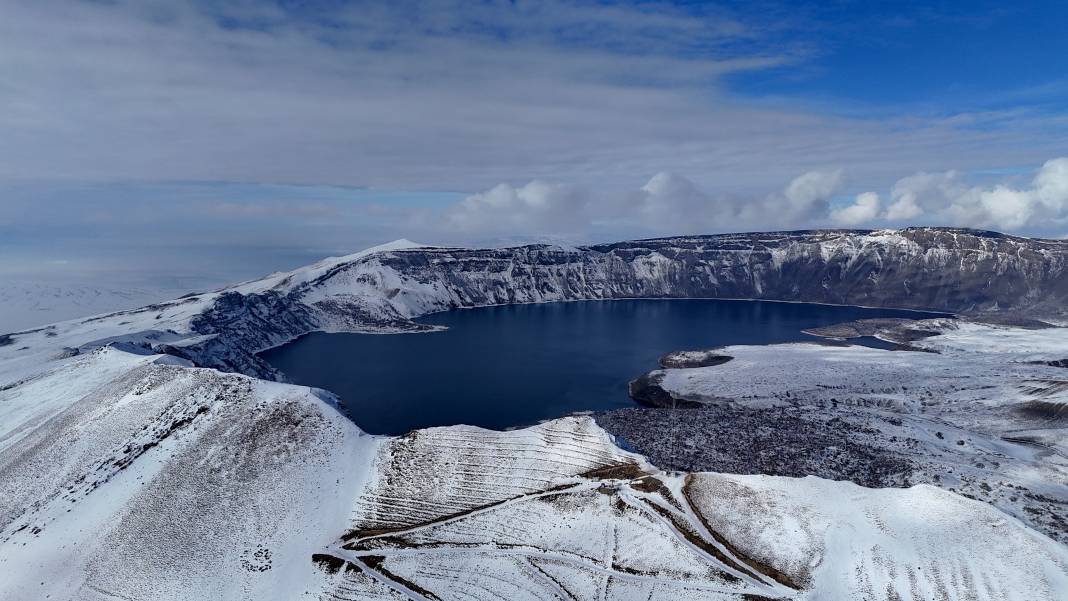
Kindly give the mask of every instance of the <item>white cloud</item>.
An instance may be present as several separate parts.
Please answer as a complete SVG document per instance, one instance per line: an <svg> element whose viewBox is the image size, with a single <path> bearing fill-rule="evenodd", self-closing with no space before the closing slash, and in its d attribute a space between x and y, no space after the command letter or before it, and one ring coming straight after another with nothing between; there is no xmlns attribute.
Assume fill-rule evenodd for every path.
<svg viewBox="0 0 1068 601"><path fill-rule="evenodd" d="M882 205L878 194L870 191L857 195L853 204L845 207L834 209L830 212L830 218L834 223L847 226L856 226L873 222L878 216Z"/></svg>
<svg viewBox="0 0 1068 601"><path fill-rule="evenodd" d="M813 171L804 174L791 181L783 193L787 201L786 206L781 208L789 211L794 218L800 217L809 218L821 214L826 211L828 200L843 186L843 173L841 169L830 172Z"/></svg>
<svg viewBox="0 0 1068 601"><path fill-rule="evenodd" d="M578 237L606 239L651 235L686 234L747 230L792 229L835 226L864 227L935 225L988 228L1013 232L1032 230L1057 235L1068 221L1068 157L1046 161L1028 185L1012 187L1008 182L986 187L969 185L961 172L919 173L899 179L892 187L886 208L877 191L858 193L850 204L833 207L829 201L843 189L845 178L842 170L808 171L792 179L780 191L760 196L712 194L682 175L666 172L657 173L638 189L619 193L604 189L591 189L535 181L519 188L503 184L468 198L449 209L450 224L467 232L507 234L567 234Z"/></svg>
<svg viewBox="0 0 1068 601"><path fill-rule="evenodd" d="M616 192L611 189L590 189L564 184L551 184L537 180L517 188L507 184L500 184L485 192L472 195L446 210L450 226L469 233L512 235L519 233L531 235L564 234L587 238L593 236L602 238L668 234L686 234L775 227L798 227L814 225L825 219L829 199L840 189L843 179L841 170L807 172L791 180L782 191L755 199L744 196L711 195L684 176L668 172L657 173L637 190Z"/></svg>
<svg viewBox="0 0 1068 601"><path fill-rule="evenodd" d="M1068 158L1062 157L1046 161L1028 185L1021 186L1002 183L991 187L969 186L960 172L920 173L901 179L895 184L891 193L892 202L882 217L888 222L906 222L943 223L962 226L990 228L1009 231L1017 231L1029 228L1045 229L1058 224L1068 223Z"/></svg>
<svg viewBox="0 0 1068 601"><path fill-rule="evenodd" d="M952 170L942 173L928 173L922 172L897 180L891 191L891 202L884 217L890 221L905 221L914 219L928 212L942 210L946 204L945 199L959 194L964 190L960 173Z"/></svg>
<svg viewBox="0 0 1068 601"><path fill-rule="evenodd" d="M465 231L494 231L512 234L540 234L559 233L558 229L580 227L588 217L588 197L575 187L564 184L553 184L537 180L517 188L507 184L500 184L485 192L472 195L452 206L447 213L448 226Z"/></svg>
<svg viewBox="0 0 1068 601"><path fill-rule="evenodd" d="M638 191L616 197L609 194L596 205L600 213L616 223L625 224L631 228L639 228L646 233L657 234L671 230L687 233L692 233L708 227L731 223L737 216L738 208L725 199L712 197L700 189L694 182L683 176L668 172L659 172L648 180Z"/></svg>

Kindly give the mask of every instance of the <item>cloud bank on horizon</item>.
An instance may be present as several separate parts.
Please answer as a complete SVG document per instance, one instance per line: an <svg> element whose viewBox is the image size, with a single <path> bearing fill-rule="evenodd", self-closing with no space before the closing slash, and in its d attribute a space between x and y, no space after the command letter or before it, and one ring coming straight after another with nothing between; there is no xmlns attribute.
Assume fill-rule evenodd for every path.
<svg viewBox="0 0 1068 601"><path fill-rule="evenodd" d="M458 230L479 233L502 231L532 235L553 233L583 239L602 237L609 232L638 232L642 234L697 233L765 229L824 227L866 228L901 227L912 225L943 225L1015 232L1030 230L1068 232L1068 156L1046 161L1029 181L1018 184L1006 182L989 185L972 185L958 170L935 173L920 172L897 180L886 194L867 190L847 199L840 196L846 181L843 170L806 172L790 181L782 190L760 198L717 195L701 190L694 182L681 175L661 171L636 190L611 193L536 180L517 188L503 183L448 207L447 223Z"/></svg>
<svg viewBox="0 0 1068 601"><path fill-rule="evenodd" d="M917 224L968 226L1050 237L1068 236L1068 65L1068 37L1061 31L1068 5L980 1L961 7L812 2L514 1L415 0L402 2L134 0L0 0L0 278L83 278L119 286L184 288L247 278L401 237L446 244L499 243L551 236L577 242L680 233L819 227L896 227Z"/></svg>

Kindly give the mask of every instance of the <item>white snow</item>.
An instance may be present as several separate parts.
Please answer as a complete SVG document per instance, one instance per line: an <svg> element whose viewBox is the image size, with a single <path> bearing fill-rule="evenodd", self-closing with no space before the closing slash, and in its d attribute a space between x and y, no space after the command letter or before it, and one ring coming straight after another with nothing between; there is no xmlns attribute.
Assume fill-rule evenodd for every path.
<svg viewBox="0 0 1068 601"><path fill-rule="evenodd" d="M102 348L16 389L0 392L0 542L0 599L154 599L295 598L318 582L319 574L308 557L344 529L378 444L308 389L167 364L161 357L136 355Z"/></svg>

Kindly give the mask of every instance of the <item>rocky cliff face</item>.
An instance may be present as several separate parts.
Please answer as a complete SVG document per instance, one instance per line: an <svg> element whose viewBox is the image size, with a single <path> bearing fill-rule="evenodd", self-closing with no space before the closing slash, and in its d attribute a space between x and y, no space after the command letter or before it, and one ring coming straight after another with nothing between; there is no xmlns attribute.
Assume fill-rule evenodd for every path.
<svg viewBox="0 0 1068 601"><path fill-rule="evenodd" d="M1068 241L1026 239L990 232L955 229L914 228L898 231L805 231L662 238L574 248L538 245L499 249L420 248L387 250L277 276L257 286L246 285L221 294L209 308L190 322L194 333L219 335L214 341L186 350L187 356L203 364L262 376L270 370L250 354L313 330L350 331L419 329L410 319L428 313L462 307L569 300L647 297L658 298L738 298L847 304L937 310L960 313L1009 312L1033 315L1060 314L1068 304Z"/></svg>
<svg viewBox="0 0 1068 601"><path fill-rule="evenodd" d="M418 255L400 253L383 259L383 265L420 280L442 282L459 306L560 298L678 297L746 298L886 306L961 312L1035 309L1055 305L1068 296L1068 243L1017 238L992 233L957 230L914 229L897 232L820 231L669 238L602 245L568 251L550 247L529 247L491 251L424 251Z"/></svg>

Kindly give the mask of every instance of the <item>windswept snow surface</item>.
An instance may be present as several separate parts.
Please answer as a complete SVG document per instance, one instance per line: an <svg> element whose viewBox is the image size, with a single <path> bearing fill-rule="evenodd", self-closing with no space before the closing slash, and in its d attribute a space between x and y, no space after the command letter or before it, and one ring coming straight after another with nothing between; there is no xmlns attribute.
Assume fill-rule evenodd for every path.
<svg viewBox="0 0 1068 601"><path fill-rule="evenodd" d="M90 284L71 284L65 285L48 281L32 281L5 277L0 289L0 332L12 331L68 319L122 309L133 308L179 295L185 291L171 288L160 288L101 286Z"/></svg>
<svg viewBox="0 0 1068 601"><path fill-rule="evenodd" d="M820 232L681 238L574 249L541 246L488 250L414 248L405 242L236 286L145 307L0 336L0 599L643 599L1065 599L1068 548L1019 520L1027 508L990 497L995 506L925 485L889 491L811 478L667 473L619 447L591 418L564 418L519 431L495 432L466 427L430 429L395 438L368 437L340 413L328 392L253 378L272 374L254 353L312 330L412 331L414 316L459 306L634 296L745 296L830 302L890 302L855 282L901 277L875 268L910 261L915 294L903 306L940 302L1060 307L1063 244L964 232L923 230L916 232ZM942 355L794 345L769 350L733 348L730 363L686 372L741 375L715 393L772 405L783 382L820 391L823 377L838 388L879 386L870 410L912 419L925 413L944 421L945 435L968 432L967 455L946 441L955 465L983 458L984 470L1026 485L1042 508L1058 504L1064 486L1061 421L1018 421L1008 410L1035 399L1063 403L1063 368L1031 361L1062 359L1054 335L962 327L926 341ZM917 277L974 283L995 269L1023 288L986 285L966 299L914 285ZM932 396L918 398L901 383L917 377L930 383ZM993 338L1020 351L1012 362L986 348ZM998 438L1022 422L1029 446ZM796 271L817 284L799 289L781 274ZM681 380L702 396L710 388L693 378ZM1052 517L1027 522L1048 533ZM921 262L936 271L915 276Z"/></svg>

